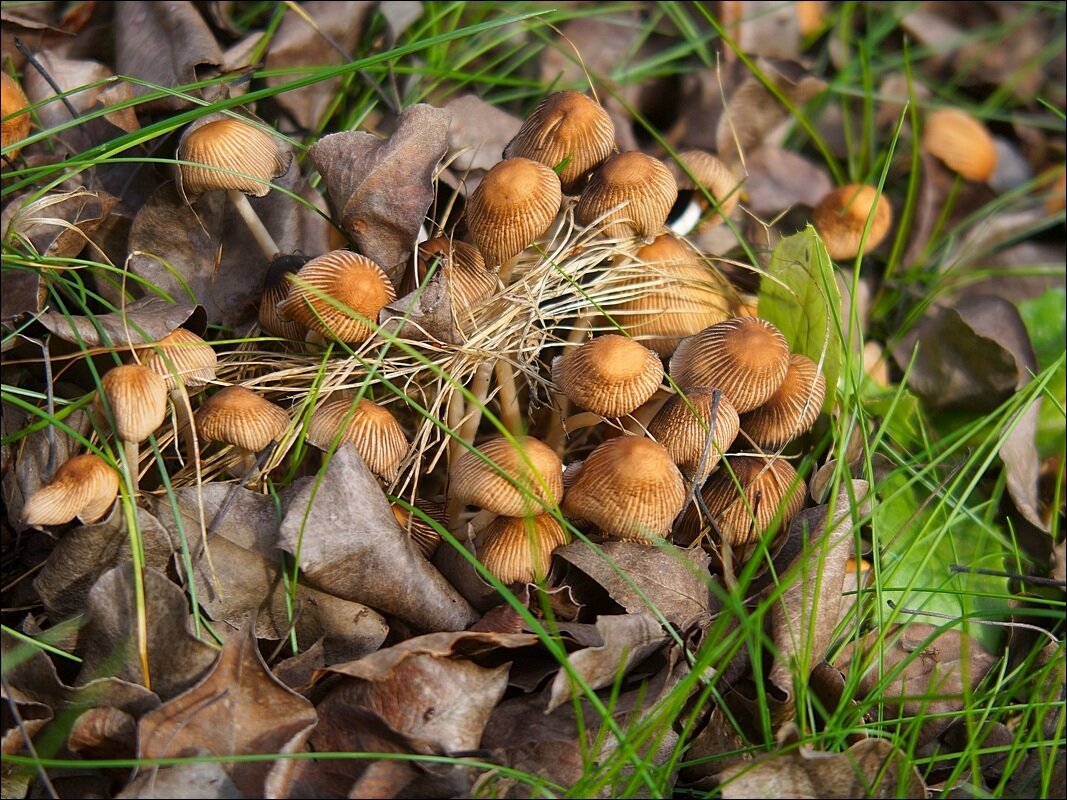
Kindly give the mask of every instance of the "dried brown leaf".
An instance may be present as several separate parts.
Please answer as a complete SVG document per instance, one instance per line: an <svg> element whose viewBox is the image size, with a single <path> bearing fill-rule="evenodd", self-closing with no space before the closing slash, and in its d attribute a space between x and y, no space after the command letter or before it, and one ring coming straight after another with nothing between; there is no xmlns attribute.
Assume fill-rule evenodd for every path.
<svg viewBox="0 0 1067 800"><path fill-rule="evenodd" d="M446 102L444 108L452 113L452 120L448 130L448 148L455 156L449 167L461 175L471 171L487 171L502 159L502 154L505 147L517 133L522 123L520 119L496 106L490 104L473 94L466 94ZM474 186L468 186L469 192Z"/></svg>
<svg viewBox="0 0 1067 800"><path fill-rule="evenodd" d="M210 672L196 685L165 703L141 720L138 757L150 759L205 753L218 756L300 752L318 717L310 702L281 684L270 672L259 653L254 633L249 628L226 644ZM293 760L233 762L225 770L245 797L265 796L265 786L269 772L278 767L282 772L292 769Z"/></svg>
<svg viewBox="0 0 1067 800"><path fill-rule="evenodd" d="M203 330L204 310L202 306L182 302L171 303L157 296L150 296L130 303L121 311L89 317L69 317L60 312L47 312L39 317L40 323L61 340L83 347L113 347L120 348L156 342L178 327Z"/></svg>
<svg viewBox="0 0 1067 800"><path fill-rule="evenodd" d="M86 247L91 236L103 223L118 199L103 191L90 191L80 188L66 192L56 192L34 200L30 195L14 200L5 207L0 224L4 229L4 238L13 237L10 241L15 242L39 255L63 259L75 257Z"/></svg>
<svg viewBox="0 0 1067 800"><path fill-rule="evenodd" d="M213 761L178 764L174 766L142 770L115 796L121 800L169 800L176 797L227 800L244 800L247 796L242 793L226 772L224 765Z"/></svg>
<svg viewBox="0 0 1067 800"><path fill-rule="evenodd" d="M433 173L447 149L447 132L451 117L450 112L425 104L417 104L404 109L391 136L384 140L368 133L351 131L324 136L308 152L323 178L332 214L360 253L379 263L396 285L400 280L404 262L414 251L417 236L434 196Z"/></svg>
<svg viewBox="0 0 1067 800"><path fill-rule="evenodd" d="M749 154L745 162L747 178L743 187L747 197L747 207L755 214L762 217L771 217L795 205L814 207L835 187L826 169L801 155L772 145L763 145Z"/></svg>
<svg viewBox="0 0 1067 800"><path fill-rule="evenodd" d="M299 565L310 585L329 594L360 603L396 616L423 631L460 630L475 622L478 615L431 564L420 555L404 529L400 527L378 483L350 443L339 447L332 457L321 482L309 477L296 482L279 530L279 547L299 556Z"/></svg>

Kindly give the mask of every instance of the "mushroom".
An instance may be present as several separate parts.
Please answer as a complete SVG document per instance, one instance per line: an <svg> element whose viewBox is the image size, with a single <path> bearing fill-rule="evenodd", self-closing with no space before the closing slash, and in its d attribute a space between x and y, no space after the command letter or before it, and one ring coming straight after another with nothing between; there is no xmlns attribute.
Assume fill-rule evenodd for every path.
<svg viewBox="0 0 1067 800"><path fill-rule="evenodd" d="M351 442L369 469L375 474L390 482L396 479L400 466L408 452L409 442L401 425L388 409L365 397L357 399L350 392L341 392L330 397L313 412L307 428L307 442L326 452L336 442Z"/></svg>
<svg viewBox="0 0 1067 800"><path fill-rule="evenodd" d="M708 386L720 388L740 415L764 403L780 386L788 370L790 351L784 336L772 323L757 317L736 317L713 325L681 342L669 362L670 376L678 386Z"/></svg>
<svg viewBox="0 0 1067 800"><path fill-rule="evenodd" d="M419 513L415 513L396 502L391 503L393 514L398 523L408 534L412 542L423 556L428 559L432 558L441 542L442 538L436 529L422 515L439 524L442 528L447 525L446 508L443 504L416 499L414 506Z"/></svg>
<svg viewBox="0 0 1067 800"><path fill-rule="evenodd" d="M751 455L726 456L726 469L721 468L709 477L700 492L705 506L715 522L723 544L745 558L755 543L779 529L785 529L791 520L803 508L806 485L789 462L785 458ZM698 537L702 528L700 514L696 505L691 505L680 520L675 541L687 546Z"/></svg>
<svg viewBox="0 0 1067 800"><path fill-rule="evenodd" d="M866 253L878 246L888 234L892 224L892 208L888 200L874 187L861 184L850 184L833 190L820 201L813 211L812 222L822 238L830 257L836 260L854 258L861 253Z"/></svg>
<svg viewBox="0 0 1067 800"><path fill-rule="evenodd" d="M592 175L581 195L575 210L575 217L579 224L587 226L600 222L603 226L603 234L610 238L640 237L648 244L661 231L677 198L678 190L674 177L664 164L653 157L638 151L627 151L609 157Z"/></svg>
<svg viewBox="0 0 1067 800"><path fill-rule="evenodd" d="M619 290L630 290L631 286L640 287L641 291L619 302L604 304L604 313L640 342L663 356L670 356L683 338L731 317L730 302L733 291L724 278L703 263L701 255L675 235L665 234L638 249L633 258L642 268L640 273L633 276L626 275Z"/></svg>
<svg viewBox="0 0 1067 800"><path fill-rule="evenodd" d="M650 543L668 536L673 521L683 507L686 496L684 481L676 465L662 445L648 438L633 436L620 436L605 441L596 447L585 460L565 495L562 508L567 518L591 522L608 538Z"/></svg>
<svg viewBox="0 0 1067 800"><path fill-rule="evenodd" d="M522 124L518 132L503 150L503 158L522 157L540 162L557 171L563 193L575 194L589 173L601 164L615 150L615 128L610 116L604 108L593 99L577 91L565 90L548 95L531 113Z"/></svg>
<svg viewBox="0 0 1067 800"><path fill-rule="evenodd" d="M14 161L21 151L21 146L14 146L28 136L31 126L31 118L29 112L22 111L29 105L29 100L16 80L8 73L0 71L0 113L3 117L0 127L0 144L4 152L5 161Z"/></svg>
<svg viewBox="0 0 1067 800"><path fill-rule="evenodd" d="M480 556L483 565L503 584L525 583L543 580L549 571L552 550L568 543L569 536L556 518L546 513L530 517L497 517L486 530Z"/></svg>
<svg viewBox="0 0 1067 800"><path fill-rule="evenodd" d="M459 502L475 506L486 511L510 517L521 517L537 515L558 504L563 495L561 462L555 452L540 440L527 436L519 436L512 440L505 437L496 437L483 442L477 450L463 452L450 470L449 496Z"/></svg>
<svg viewBox="0 0 1067 800"><path fill-rule="evenodd" d="M693 149L680 152L672 159L665 160L665 164L675 178L679 194L679 199L694 207L696 215L684 214L670 226L675 232L684 235L693 230L707 230L720 224L732 213L740 198L741 181L723 161L707 151ZM692 216L697 217L689 222Z"/></svg>
<svg viewBox="0 0 1067 800"><path fill-rule="evenodd" d="M733 442L739 430L739 417L729 400L718 389L711 387L685 387L678 394L670 396L648 426L648 434L663 446L677 465L697 484L701 484L716 467L722 457Z"/></svg>
<svg viewBox="0 0 1067 800"><path fill-rule="evenodd" d="M272 261L267 270L258 310L257 321L263 330L275 336L298 341L303 340L307 332L306 326L294 321L285 319L279 314L278 305L288 297L291 285L288 276L297 273L311 258L301 255L280 255Z"/></svg>
<svg viewBox="0 0 1067 800"><path fill-rule="evenodd" d="M186 329L178 327L155 343L152 352L143 360L143 365L154 371L164 379L175 411L177 428L186 436L187 451L195 458L197 453L188 389L202 387L215 379L218 361L217 355L211 345L199 336Z"/></svg>
<svg viewBox="0 0 1067 800"><path fill-rule="evenodd" d="M740 420L741 428L752 442L762 448L771 449L783 446L805 432L813 425L821 410L826 390L825 378L813 360L801 354L792 354L785 379L772 396L761 405L743 415Z"/></svg>
<svg viewBox="0 0 1067 800"><path fill-rule="evenodd" d="M291 283L288 296L277 305L279 316L300 324L325 338L349 344L359 344L368 340L376 333L379 311L397 298L391 281L379 265L369 258L347 250L335 250L306 262L296 273L285 276Z"/></svg>
<svg viewBox="0 0 1067 800"><path fill-rule="evenodd" d="M257 455L279 440L289 425L289 417L285 410L249 389L239 385L230 385L213 394L196 412L194 419L199 435L207 442L220 442L234 446L241 457L241 469L245 474L255 467Z"/></svg>
<svg viewBox="0 0 1067 800"><path fill-rule="evenodd" d="M72 458L59 467L50 483L34 492L27 498L22 511L22 520L27 526L36 527L65 524L76 517L86 524L96 522L105 516L115 501L119 487L119 477L115 470L102 458L93 454L83 454Z"/></svg>
<svg viewBox="0 0 1067 800"><path fill-rule="evenodd" d="M134 364L114 367L104 374L94 404L99 415L113 422L113 432L123 444L126 466L128 470L132 489L136 492L138 484L139 445L164 423L168 394L166 382L160 375L146 366Z"/></svg>
<svg viewBox="0 0 1067 800"><path fill-rule="evenodd" d="M491 168L470 196L466 209L467 225L475 244L482 254L488 267L497 268L500 280L506 285L516 256L546 231L554 220L560 208L562 197L559 178L551 168L537 161L515 156L499 162Z"/></svg>
<svg viewBox="0 0 1067 800"><path fill-rule="evenodd" d="M988 130L980 120L968 113L956 108L947 108L933 111L926 115L922 137L922 143L925 150L968 181L986 181L991 177L996 167L997 155L994 141Z"/></svg>
<svg viewBox="0 0 1067 800"><path fill-rule="evenodd" d="M293 155L277 138L251 122L230 116L189 126L178 144L177 157L181 163L178 170L180 187L185 196L191 200L206 192L220 190L225 192L268 260L273 260L280 251L246 196L263 197L269 192L271 181L288 171Z"/></svg>
<svg viewBox="0 0 1067 800"><path fill-rule="evenodd" d="M433 279L445 280L452 314L456 327L461 333L468 334L476 330L476 320L472 313L473 309L491 297L498 289L498 279L495 272L487 268L481 252L473 245L447 237L439 236L420 244L417 251L418 255L416 262L419 281L436 268Z"/></svg>

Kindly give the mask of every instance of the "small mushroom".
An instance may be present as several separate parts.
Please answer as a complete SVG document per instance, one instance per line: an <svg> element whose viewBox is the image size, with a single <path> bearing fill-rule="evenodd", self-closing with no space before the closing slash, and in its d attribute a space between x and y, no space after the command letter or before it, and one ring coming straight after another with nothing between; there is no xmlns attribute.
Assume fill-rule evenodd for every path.
<svg viewBox="0 0 1067 800"><path fill-rule="evenodd" d="M719 225L732 213L740 198L741 182L726 164L714 155L704 150L692 149L678 153L675 158L665 160L666 165L675 178L679 192L678 201L697 206L698 218L693 224L683 223L680 219L671 225L672 229L683 236L693 230L703 231ZM683 213L682 218L689 216Z"/></svg>
<svg viewBox="0 0 1067 800"><path fill-rule="evenodd" d="M193 435L192 415L188 400L189 389L203 387L215 379L218 362L217 355L211 345L199 336L186 329L178 327L154 344L142 364L160 375L165 381L175 412L178 429L186 434L186 450L195 457L196 447Z"/></svg>
<svg viewBox="0 0 1067 800"><path fill-rule="evenodd" d="M671 377L678 386L707 386L720 388L740 415L764 403L780 386L788 370L790 354L788 343L779 329L771 323L758 317L736 317L713 325L681 342L670 360L669 370Z"/></svg>
<svg viewBox="0 0 1067 800"><path fill-rule="evenodd" d="M351 442L371 472L389 481L395 480L400 466L408 452L409 442L402 427L389 409L365 397L356 401L355 396L346 391L332 396L315 410L308 424L307 441L314 446L325 451L330 449L334 442Z"/></svg>
<svg viewBox="0 0 1067 800"><path fill-rule="evenodd" d="M289 417L285 410L242 385L230 385L213 394L196 412L194 419L199 435L207 442L220 442L234 446L241 457L241 467L244 472L251 470L255 464L257 455L279 441L289 424Z"/></svg>
<svg viewBox="0 0 1067 800"><path fill-rule="evenodd" d="M96 522L107 514L117 497L119 486L119 475L105 460L95 454L83 454L72 458L60 466L51 482L36 491L28 497L22 511L23 524L35 527L66 524L76 517L86 524Z"/></svg>
<svg viewBox="0 0 1067 800"><path fill-rule="evenodd" d="M168 394L166 382L160 375L146 366L134 364L114 367L103 375L99 391L94 401L97 412L105 420L109 409L115 435L123 444L132 487L136 491L138 483L139 466L139 445L164 423Z"/></svg>
<svg viewBox="0 0 1067 800"><path fill-rule="evenodd" d="M31 117L29 112L22 112L29 104L29 100L16 80L8 73L0 71L0 113L4 119L0 123L0 143L4 152L4 160L14 161L21 151L21 146L14 146L29 135L31 125Z"/></svg>
<svg viewBox="0 0 1067 800"><path fill-rule="evenodd" d="M306 326L294 321L285 319L279 314L278 305L288 297L291 285L288 276L295 273L311 259L301 255L280 255L272 261L267 270L258 310L257 320L263 330L275 336L298 341L303 340L307 332Z"/></svg>
<svg viewBox="0 0 1067 800"><path fill-rule="evenodd" d="M667 537L673 521L683 507L686 495L684 481L676 465L662 445L648 438L633 436L619 436L599 444L584 461L571 486L565 494L562 509L569 519L591 522L607 538L646 542Z"/></svg>
<svg viewBox="0 0 1067 800"><path fill-rule="evenodd" d="M558 504L563 494L561 461L554 451L541 441L530 436L519 436L513 442L505 437L496 437L481 444L476 451L466 451L459 456L450 473L449 495L456 500L496 514L513 517L535 516Z"/></svg>
<svg viewBox="0 0 1067 800"><path fill-rule="evenodd" d="M500 280L506 285L516 256L549 229L560 208L562 195L559 178L551 168L537 161L515 156L499 162L491 168L470 196L466 207L467 225L475 244L484 257L486 266L497 269Z"/></svg>
<svg viewBox="0 0 1067 800"><path fill-rule="evenodd" d="M638 151L627 151L609 157L592 175L582 192L575 210L575 217L579 224L588 226L598 222L603 225L603 234L609 238L641 237L648 244L661 232L679 193L674 177L664 164L653 157Z"/></svg>
<svg viewBox="0 0 1067 800"><path fill-rule="evenodd" d="M420 281L437 265L434 279L446 281L452 314L459 331L468 335L476 330L477 322L471 311L495 294L498 287L497 274L486 267L482 254L475 246L440 235L419 245L416 262Z"/></svg>
<svg viewBox="0 0 1067 800"><path fill-rule="evenodd" d="M556 518L546 513L530 517L517 518L500 516L493 521L484 533L484 543L479 555L485 568L504 584L525 583L539 581L546 577L551 561L551 554L555 549L568 543L569 536Z"/></svg>
<svg viewBox="0 0 1067 800"><path fill-rule="evenodd" d="M792 354L785 379L772 396L761 405L743 415L740 420L741 428L753 442L761 448L770 449L781 447L811 428L822 408L826 387L825 378L813 360L801 354Z"/></svg>
<svg viewBox="0 0 1067 800"><path fill-rule="evenodd" d="M522 157L540 162L558 172L562 190L566 194L576 193L590 172L600 165L615 150L615 128L610 116L600 104L588 96L576 91L566 90L552 93L542 101L525 120L517 133L503 151L503 158Z"/></svg>
<svg viewBox="0 0 1067 800"><path fill-rule="evenodd" d="M194 199L204 193L219 190L224 191L245 223L268 260L273 260L280 250L245 196L263 197L269 192L271 181L288 171L293 155L277 138L251 122L231 117L223 118L189 126L178 144L177 157L181 163L178 171L181 190L187 198Z"/></svg>
<svg viewBox="0 0 1067 800"><path fill-rule="evenodd" d="M892 208L888 200L874 187L861 184L851 184L833 190L820 201L813 211L812 222L822 238L830 257L837 260L854 258L861 253L867 253L879 245L889 233L892 223Z"/></svg>
<svg viewBox="0 0 1067 800"><path fill-rule="evenodd" d="M722 392L712 387L684 387L679 393L668 398L648 427L648 434L663 446L677 465L696 483L701 484L715 468L736 437L739 429L739 417L729 400Z"/></svg>
<svg viewBox="0 0 1067 800"><path fill-rule="evenodd" d="M347 250L336 250L306 262L296 273L285 276L291 283L288 296L276 306L281 317L298 323L325 338L351 344L359 344L370 339L378 331L377 320L380 310L396 299L395 289L384 270L371 259Z"/></svg>
<svg viewBox="0 0 1067 800"><path fill-rule="evenodd" d="M414 505L418 512L413 512L398 503L391 503L393 514L398 523L408 534L412 542L423 556L428 559L432 558L442 540L441 534L422 515L438 523L443 529L447 524L446 508L443 504L417 499Z"/></svg>
<svg viewBox="0 0 1067 800"><path fill-rule="evenodd" d="M988 130L980 120L968 113L956 108L946 108L933 111L926 115L922 138L922 144L926 151L944 163L947 167L967 180L980 182L990 179L996 167L997 155L995 144Z"/></svg>
<svg viewBox="0 0 1067 800"><path fill-rule="evenodd" d="M597 337L556 357L552 363L552 379L570 401L581 408L601 417L618 418L630 413L639 407L652 396L661 385L664 374L662 364L656 353L631 339L617 334L606 334Z"/></svg>

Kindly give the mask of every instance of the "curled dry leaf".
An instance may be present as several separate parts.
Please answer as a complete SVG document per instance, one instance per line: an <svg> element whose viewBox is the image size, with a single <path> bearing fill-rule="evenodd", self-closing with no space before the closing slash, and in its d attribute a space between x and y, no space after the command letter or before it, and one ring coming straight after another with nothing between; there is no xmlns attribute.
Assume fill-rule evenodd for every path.
<svg viewBox="0 0 1067 800"><path fill-rule="evenodd" d="M149 682L153 691L164 700L179 694L202 677L215 659L216 651L191 633L187 599L180 588L155 569L144 569L144 607L147 637L143 644L147 652L149 676L143 674L140 652L141 644L132 563L127 562L104 572L90 590L86 603L86 621L79 638L79 648L84 658L78 679L79 683L107 676L145 685Z"/></svg>
<svg viewBox="0 0 1067 800"><path fill-rule="evenodd" d="M250 627L243 634L227 642L210 672L197 684L144 717L140 723L138 756L143 759L164 758L198 754L217 756L291 753L301 751L319 716L310 702L281 684L270 672L259 653L257 641ZM280 775L291 771L295 762L289 759L274 761L249 761L226 764L226 772L245 797L268 796L265 790L268 778L277 785L287 782Z"/></svg>
<svg viewBox="0 0 1067 800"><path fill-rule="evenodd" d="M45 313L39 317L39 322L60 340L85 347L112 347L119 348L154 343L181 326L195 332L203 332L206 321L203 306L186 303L171 303L156 295L135 300L118 311L92 317L68 316L58 311Z"/></svg>
<svg viewBox="0 0 1067 800"><path fill-rule="evenodd" d="M447 148L446 136L451 116L450 112L425 104L407 107L399 117L395 131L386 141L365 132L349 131L325 136L310 148L310 156L323 177L332 214L359 252L382 266L396 285L400 282L404 262L414 251L418 233L434 196L432 177Z"/></svg>
<svg viewBox="0 0 1067 800"><path fill-rule="evenodd" d="M74 190L47 194L37 199L17 198L6 206L0 220L5 240L10 241L13 247L25 247L38 255L60 259L72 258L78 255L90 241L90 237L103 223L119 199L103 191L93 191L80 188Z"/></svg>
<svg viewBox="0 0 1067 800"><path fill-rule="evenodd" d="M310 585L335 596L354 601L398 617L422 631L459 630L471 625L479 616L432 565L421 556L396 518L376 479L350 444L344 444L335 451L320 483L314 477L298 480L289 498L279 532L279 547L299 556L299 565Z"/></svg>

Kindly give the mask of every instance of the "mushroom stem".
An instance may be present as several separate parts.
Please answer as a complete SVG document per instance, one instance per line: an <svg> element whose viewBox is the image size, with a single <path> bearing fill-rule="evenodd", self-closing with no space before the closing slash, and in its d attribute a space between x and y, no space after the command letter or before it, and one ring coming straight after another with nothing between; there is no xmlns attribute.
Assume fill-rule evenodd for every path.
<svg viewBox="0 0 1067 800"><path fill-rule="evenodd" d="M645 435L648 426L671 395L667 390L660 387L652 397L630 415L624 423L624 429L629 433L640 435Z"/></svg>
<svg viewBox="0 0 1067 800"><path fill-rule="evenodd" d="M126 466L129 476L131 488L135 496L138 492L139 472L139 442L132 440L123 440L123 444Z"/></svg>
<svg viewBox="0 0 1067 800"><path fill-rule="evenodd" d="M557 413L551 415L551 424L544 441L562 457L566 435L563 422L567 418L569 401L563 393L553 392L553 396L556 402ZM591 313L584 313L576 319L574 326L567 336L567 343L577 345L584 339L592 325L595 315Z"/></svg>
<svg viewBox="0 0 1067 800"><path fill-rule="evenodd" d="M587 427L591 427L605 421L605 417L590 411L582 411L568 417L563 421L562 426L563 430L567 433Z"/></svg>
<svg viewBox="0 0 1067 800"><path fill-rule="evenodd" d="M471 384L470 391L473 397L468 406L468 414L461 432L461 438L473 445L481 420L483 411L486 401L490 382L494 366L493 361L486 360L478 367Z"/></svg>
<svg viewBox="0 0 1067 800"><path fill-rule="evenodd" d="M508 281L511 276L518 259L519 255L518 253L505 263L501 264L498 271L498 278L505 288L508 286Z"/></svg>
<svg viewBox="0 0 1067 800"><path fill-rule="evenodd" d="M508 431L515 435L521 435L523 431L522 418L513 368L511 363L500 357L496 362L494 369L499 389L499 398L501 418Z"/></svg>
<svg viewBox="0 0 1067 800"><path fill-rule="evenodd" d="M273 261L280 254L280 250L258 215L252 207L246 195L240 191L235 189L227 190L227 196L233 204L235 208L244 221L256 242L269 261Z"/></svg>
<svg viewBox="0 0 1067 800"><path fill-rule="evenodd" d="M175 388L171 389L170 394L172 405L175 411L175 424L184 443L186 452L190 459L198 460L199 456L189 396L183 384L179 383Z"/></svg>

